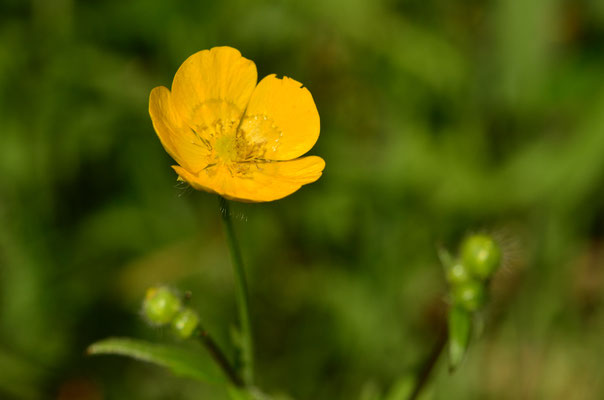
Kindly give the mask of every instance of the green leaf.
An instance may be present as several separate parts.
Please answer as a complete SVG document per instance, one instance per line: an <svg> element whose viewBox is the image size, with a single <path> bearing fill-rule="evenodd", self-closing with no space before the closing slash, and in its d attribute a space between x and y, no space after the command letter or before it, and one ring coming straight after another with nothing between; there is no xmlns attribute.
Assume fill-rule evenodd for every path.
<svg viewBox="0 0 604 400"><path fill-rule="evenodd" d="M453 306L449 313L448 319L449 341L449 365L451 371L455 370L459 365L463 359L466 353L468 348L472 324L472 314L459 306Z"/></svg>
<svg viewBox="0 0 604 400"><path fill-rule="evenodd" d="M126 356L142 361L149 362L168 369L177 375L201 381L213 383L223 383L226 381L224 376L205 351L197 351L188 347L177 345L153 343L131 338L110 338L96 342L88 347L87 353L91 355L106 354L114 354Z"/></svg>

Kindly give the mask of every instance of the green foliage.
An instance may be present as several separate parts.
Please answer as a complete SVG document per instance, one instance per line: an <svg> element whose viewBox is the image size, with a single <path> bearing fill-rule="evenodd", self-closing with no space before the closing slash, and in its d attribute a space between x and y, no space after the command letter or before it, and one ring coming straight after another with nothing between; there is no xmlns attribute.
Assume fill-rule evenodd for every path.
<svg viewBox="0 0 604 400"><path fill-rule="evenodd" d="M472 312L462 307L453 307L448 314L448 336L449 344L448 349L450 371L456 369L462 361L467 351L470 340L470 336L472 329Z"/></svg>
<svg viewBox="0 0 604 400"><path fill-rule="evenodd" d="M224 383L225 379L220 372L214 365L207 354L204 354L200 348L194 351L190 348L175 345L152 343L140 340L128 338L109 338L90 345L87 350L88 354L94 355L111 354L120 355L134 358L140 361L148 362L165 368L177 375L194 379L205 382L218 383Z"/></svg>

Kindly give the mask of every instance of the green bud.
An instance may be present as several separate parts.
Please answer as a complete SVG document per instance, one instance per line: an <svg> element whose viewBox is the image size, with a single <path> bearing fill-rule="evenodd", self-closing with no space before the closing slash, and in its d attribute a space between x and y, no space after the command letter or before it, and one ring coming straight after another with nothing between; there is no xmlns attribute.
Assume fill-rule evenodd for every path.
<svg viewBox="0 0 604 400"><path fill-rule="evenodd" d="M447 268L447 280L449 284L453 286L461 284L466 282L471 279L470 275L467 269L464 265L459 262L453 263L451 267Z"/></svg>
<svg viewBox="0 0 604 400"><path fill-rule="evenodd" d="M488 235L478 234L467 237L462 244L461 249L461 253L462 263L467 267L471 274L481 279L486 280L492 276L499 266L501 258L501 250L495 241Z"/></svg>
<svg viewBox="0 0 604 400"><path fill-rule="evenodd" d="M453 290L453 299L455 304L460 306L466 310L472 312L476 311L482 307L486 301L486 290L483 283L471 280L454 287Z"/></svg>
<svg viewBox="0 0 604 400"><path fill-rule="evenodd" d="M196 312L189 308L185 308L178 313L172 321L172 327L175 332L180 338L185 339L189 338L192 334L199 324L199 317Z"/></svg>
<svg viewBox="0 0 604 400"><path fill-rule="evenodd" d="M150 323L157 325L163 325L171 322L181 307L181 300L171 290L165 287L152 287L147 290L144 302L143 303L143 314Z"/></svg>

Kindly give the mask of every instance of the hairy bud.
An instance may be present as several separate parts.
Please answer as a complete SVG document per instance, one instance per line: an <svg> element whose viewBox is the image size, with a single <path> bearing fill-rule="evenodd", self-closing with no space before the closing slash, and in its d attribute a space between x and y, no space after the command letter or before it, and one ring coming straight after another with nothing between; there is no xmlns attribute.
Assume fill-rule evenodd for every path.
<svg viewBox="0 0 604 400"><path fill-rule="evenodd" d="M182 305L180 298L169 289L165 287L152 287L147 290L144 302L143 303L143 314L149 322L155 325L163 325L171 322L179 311Z"/></svg>
<svg viewBox="0 0 604 400"><path fill-rule="evenodd" d="M485 280L490 278L495 272L500 265L501 257L501 251L498 245L492 237L482 234L478 234L467 237L462 244L461 249L461 256L462 262L468 269L471 274L480 279Z"/></svg>
<svg viewBox="0 0 604 400"><path fill-rule="evenodd" d="M189 338L198 326L199 324L199 317L196 312L189 308L185 308L176 314L171 324L174 331L180 338L185 339Z"/></svg>

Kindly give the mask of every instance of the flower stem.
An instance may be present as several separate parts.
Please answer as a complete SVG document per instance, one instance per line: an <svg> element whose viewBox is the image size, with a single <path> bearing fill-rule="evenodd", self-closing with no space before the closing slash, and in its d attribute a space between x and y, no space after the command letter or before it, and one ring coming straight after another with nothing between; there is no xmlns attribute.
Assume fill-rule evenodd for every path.
<svg viewBox="0 0 604 400"><path fill-rule="evenodd" d="M203 345L204 345L212 357L235 386L240 387L244 385L240 377L232 367L227 358L219 347L205 329L201 329L198 336Z"/></svg>
<svg viewBox="0 0 604 400"><path fill-rule="evenodd" d="M236 298L239 316L241 339L241 365L243 380L246 385L251 385L253 381L253 345L250 319L248 293L243 262L241 254L234 231L230 214L229 205L228 201L220 196L220 211L225 228L228 243L234 270L237 288L236 293Z"/></svg>
<svg viewBox="0 0 604 400"><path fill-rule="evenodd" d="M445 349L448 341L448 334L446 328L441 331L439 336L427 358L424 362L420 369L416 383L411 394L408 399L413 400L417 399L430 380L433 371Z"/></svg>

